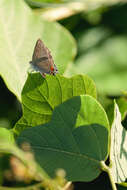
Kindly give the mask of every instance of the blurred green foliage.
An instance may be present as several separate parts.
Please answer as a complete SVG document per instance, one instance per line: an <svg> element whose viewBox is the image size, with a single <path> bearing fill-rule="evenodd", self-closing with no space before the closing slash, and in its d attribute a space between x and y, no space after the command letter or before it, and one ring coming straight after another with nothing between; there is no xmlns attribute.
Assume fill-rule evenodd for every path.
<svg viewBox="0 0 127 190"><path fill-rule="evenodd" d="M124 125L126 128L126 118L127 102L126 98L121 97L122 91L127 89L127 83L126 85L127 75L127 11L127 3L118 3L111 5L106 4L99 6L94 6L95 8L88 7L82 11L64 19L59 20L58 22L71 32L75 39L77 43L77 50L78 50L76 58L72 64L67 70L65 74L69 76L80 73L88 74L95 82L97 86L97 90L99 93L98 98L103 105L106 109L111 123L112 121L112 110L111 108L112 100L115 96L119 105ZM0 127L12 128L21 116L22 112L21 105L13 94L6 88L5 84L1 78L0 79ZM28 5L34 9L39 8L54 7L68 2L61 0L25 0ZM109 187L105 189L111 189ZM74 1L68 1L71 2L76 2ZM102 185L102 186L104 190L104 186ZM88 185L86 182L86 186Z"/></svg>

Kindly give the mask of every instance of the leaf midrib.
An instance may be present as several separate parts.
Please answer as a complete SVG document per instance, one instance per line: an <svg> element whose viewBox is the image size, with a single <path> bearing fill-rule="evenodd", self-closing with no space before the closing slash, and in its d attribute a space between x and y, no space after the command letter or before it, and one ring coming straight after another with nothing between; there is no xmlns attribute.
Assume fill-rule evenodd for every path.
<svg viewBox="0 0 127 190"><path fill-rule="evenodd" d="M34 150L38 150L36 149L43 150L47 150L55 152L63 153L67 154L71 156L75 156L90 160L91 161L93 161L97 163L98 164L100 164L100 161L96 160L93 158L91 158L86 155L84 155L80 153L71 152L67 151L54 148L39 146L31 146Z"/></svg>

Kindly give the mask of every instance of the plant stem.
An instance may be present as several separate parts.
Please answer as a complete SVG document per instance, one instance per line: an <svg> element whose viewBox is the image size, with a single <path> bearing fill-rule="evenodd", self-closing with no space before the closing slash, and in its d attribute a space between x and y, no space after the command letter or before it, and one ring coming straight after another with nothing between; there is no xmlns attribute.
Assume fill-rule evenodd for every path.
<svg viewBox="0 0 127 190"><path fill-rule="evenodd" d="M101 161L101 169L106 172L108 173L111 184L113 190L117 190L116 184L115 184L112 173L110 167L107 166L104 161Z"/></svg>

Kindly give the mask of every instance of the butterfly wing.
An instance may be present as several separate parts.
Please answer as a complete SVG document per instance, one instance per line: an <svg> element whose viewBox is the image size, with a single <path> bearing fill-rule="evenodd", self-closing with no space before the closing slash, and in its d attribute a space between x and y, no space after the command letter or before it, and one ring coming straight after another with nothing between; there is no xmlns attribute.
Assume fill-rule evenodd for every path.
<svg viewBox="0 0 127 190"><path fill-rule="evenodd" d="M41 72L42 73L50 73L51 69L50 71L51 65L53 68L54 64L53 59L49 50L48 49L40 39L38 40L37 40L34 50L33 56L32 58L32 62L31 62L35 70L37 70Z"/></svg>

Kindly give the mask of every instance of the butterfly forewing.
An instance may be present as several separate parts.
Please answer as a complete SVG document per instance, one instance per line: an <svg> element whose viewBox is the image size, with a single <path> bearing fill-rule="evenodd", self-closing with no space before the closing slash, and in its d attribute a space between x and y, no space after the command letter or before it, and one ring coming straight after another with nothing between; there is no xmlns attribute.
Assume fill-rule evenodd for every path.
<svg viewBox="0 0 127 190"><path fill-rule="evenodd" d="M34 50L33 56L32 58L32 62L36 68L37 71L37 67L39 68L40 72L49 73L50 73L50 67L53 66L53 59L51 55L49 50L48 49L40 39L38 40L37 40Z"/></svg>
<svg viewBox="0 0 127 190"><path fill-rule="evenodd" d="M32 61L30 62L33 66L35 70L40 71L42 73L54 74L58 73L57 69L53 61L53 59L49 50L40 39L38 39L35 46L32 58Z"/></svg>

